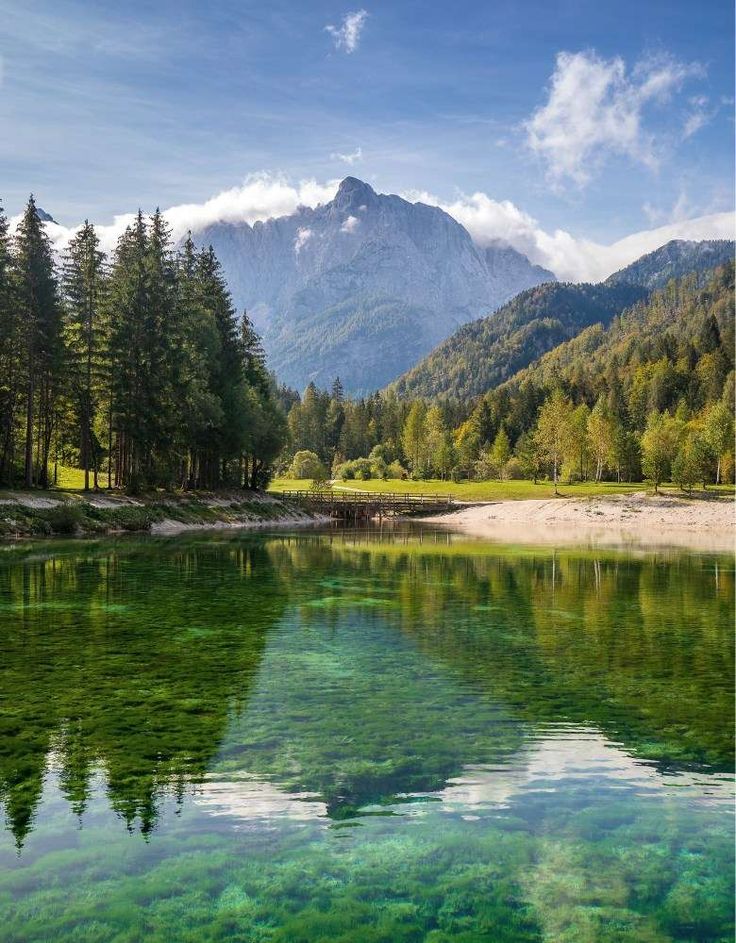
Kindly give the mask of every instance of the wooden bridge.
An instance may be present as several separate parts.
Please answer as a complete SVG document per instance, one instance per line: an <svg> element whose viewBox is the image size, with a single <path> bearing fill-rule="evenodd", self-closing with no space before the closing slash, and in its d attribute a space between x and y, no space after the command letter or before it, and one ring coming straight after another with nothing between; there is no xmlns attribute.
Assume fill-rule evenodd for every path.
<svg viewBox="0 0 736 943"><path fill-rule="evenodd" d="M364 492L360 491L323 489L323 490L283 491L278 495L314 513L319 513L344 522L379 520L386 518L411 516L419 514L432 514L453 510L456 506L454 500L446 495L437 495Z"/></svg>

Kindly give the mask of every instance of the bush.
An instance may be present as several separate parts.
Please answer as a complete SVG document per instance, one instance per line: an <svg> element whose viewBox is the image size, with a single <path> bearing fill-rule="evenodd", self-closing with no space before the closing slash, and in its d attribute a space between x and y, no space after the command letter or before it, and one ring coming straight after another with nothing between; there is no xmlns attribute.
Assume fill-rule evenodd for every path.
<svg viewBox="0 0 736 943"><path fill-rule="evenodd" d="M52 532L58 534L75 534L82 525L84 518L81 508L73 504L65 503L50 510L48 514L48 519Z"/></svg>
<svg viewBox="0 0 736 943"><path fill-rule="evenodd" d="M117 508L110 514L109 523L122 529L128 531L142 531L150 529L153 520L153 516L147 508L133 506Z"/></svg>
<svg viewBox="0 0 736 943"><path fill-rule="evenodd" d="M325 480L327 477L327 471L324 465L314 451L302 450L295 454L290 465L288 474L290 478L297 479L310 479Z"/></svg>
<svg viewBox="0 0 736 943"><path fill-rule="evenodd" d="M335 475L342 480L352 480L356 479L363 480L370 480L374 475L374 464L369 458L359 458L345 462L336 469Z"/></svg>
<svg viewBox="0 0 736 943"><path fill-rule="evenodd" d="M398 460L395 460L386 467L386 479L399 480L407 479L408 475L406 469L402 466Z"/></svg>
<svg viewBox="0 0 736 943"><path fill-rule="evenodd" d="M474 469L474 477L478 480L488 480L500 478L500 470L497 465L492 459L488 453L484 453L478 461L476 461Z"/></svg>
<svg viewBox="0 0 736 943"><path fill-rule="evenodd" d="M504 480L520 480L524 479L524 468L518 458L512 457L505 464L503 468L503 476Z"/></svg>
<svg viewBox="0 0 736 943"><path fill-rule="evenodd" d="M353 480L355 477L355 471L352 462L345 462L334 469L334 475L341 480Z"/></svg>

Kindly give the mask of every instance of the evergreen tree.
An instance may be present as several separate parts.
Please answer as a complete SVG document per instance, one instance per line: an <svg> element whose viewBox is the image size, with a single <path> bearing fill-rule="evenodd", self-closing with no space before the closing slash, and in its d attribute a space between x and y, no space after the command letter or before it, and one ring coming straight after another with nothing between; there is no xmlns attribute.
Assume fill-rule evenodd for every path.
<svg viewBox="0 0 736 943"><path fill-rule="evenodd" d="M24 482L26 487L32 487L36 482L43 487L48 486L48 463L55 416L54 411L62 364L61 313L51 247L32 195L17 230L15 241L15 256L18 285L18 297L23 345L25 408Z"/></svg>
<svg viewBox="0 0 736 943"><path fill-rule="evenodd" d="M84 486L87 491L90 486L90 469L94 470L94 486L98 486L100 450L94 431L101 395L101 388L105 363L103 311L105 299L105 256L99 249L99 240L92 225L86 220L81 229L71 240L66 252L63 270L64 328L66 385L71 397L78 427L79 455L80 464L84 472Z"/></svg>
<svg viewBox="0 0 736 943"><path fill-rule="evenodd" d="M16 445L16 425L23 389L23 336L17 282L8 229L8 221L0 205L0 484L12 484Z"/></svg>

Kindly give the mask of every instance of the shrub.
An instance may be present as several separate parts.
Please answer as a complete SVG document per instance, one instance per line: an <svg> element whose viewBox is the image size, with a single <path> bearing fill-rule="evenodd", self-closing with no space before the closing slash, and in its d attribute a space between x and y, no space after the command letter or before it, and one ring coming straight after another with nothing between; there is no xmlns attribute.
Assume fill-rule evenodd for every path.
<svg viewBox="0 0 736 943"><path fill-rule="evenodd" d="M82 525L84 518L81 508L76 505L65 503L48 511L48 519L52 532L58 534L75 534Z"/></svg>
<svg viewBox="0 0 736 943"><path fill-rule="evenodd" d="M505 464L503 468L503 478L506 480L521 480L525 478L523 465L518 458L512 457Z"/></svg>
<svg viewBox="0 0 736 943"><path fill-rule="evenodd" d="M314 452L307 450L300 450L293 457L289 470L289 477L296 479L312 479L325 480L327 477L327 472L323 464Z"/></svg>
<svg viewBox="0 0 736 943"><path fill-rule="evenodd" d="M395 460L386 467L386 479L399 480L407 479L408 475L406 469L402 466L398 460Z"/></svg>
<svg viewBox="0 0 736 943"><path fill-rule="evenodd" d="M153 517L149 510L143 507L136 507L123 507L115 509L110 515L110 523L117 526L126 531L141 531L149 529L153 521Z"/></svg>

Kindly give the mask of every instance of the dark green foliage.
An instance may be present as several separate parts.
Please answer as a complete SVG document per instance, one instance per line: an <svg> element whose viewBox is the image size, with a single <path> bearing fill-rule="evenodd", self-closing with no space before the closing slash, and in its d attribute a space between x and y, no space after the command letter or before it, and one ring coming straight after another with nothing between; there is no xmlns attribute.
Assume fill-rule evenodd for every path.
<svg viewBox="0 0 736 943"><path fill-rule="evenodd" d="M476 400L399 396L393 387L380 395L354 400L321 391L312 383L289 413L292 450L308 448L342 474L372 468L368 458L377 448L419 478L482 478L557 475L569 480L641 480L642 471L654 484L667 479L682 444L692 439L697 447L677 463L678 479L706 483L722 481L721 468L732 481L734 330L734 263L707 272L693 273L675 280L603 323L591 324ZM565 300L572 324L576 299L588 298L588 312L603 311L602 299L612 292L620 299L622 287L545 285L527 291L499 313L501 320L510 318L535 301ZM557 390L563 394L565 409L557 411L554 460L543 444L540 416ZM642 452L642 436L650 421L666 426L666 448L654 447L657 436L650 436ZM490 319L465 329L495 330ZM503 370L514 361L504 346ZM653 449L665 456L652 461ZM493 448L502 432L502 448Z"/></svg>
<svg viewBox="0 0 736 943"><path fill-rule="evenodd" d="M48 466L55 423L63 355L61 309L51 247L32 195L16 233L13 260L17 289L13 302L17 306L20 340L18 352L20 362L15 368L24 402L23 482L27 488L39 483L44 488L48 483ZM7 466L15 464L12 459L3 463ZM12 313L2 315L12 319Z"/></svg>
<svg viewBox="0 0 736 943"><path fill-rule="evenodd" d="M51 248L32 197L13 243L8 238L6 220L0 211L0 483L48 486L51 466L59 462L84 468L86 488L104 483L136 492L152 487L216 487L227 484L262 488L269 479L270 467L286 440L285 418L279 406L272 377L267 372L259 339L247 318L237 318L218 262L211 248L197 252L189 238L179 253L174 252L168 228L159 210L148 221L140 211L121 237L108 265L91 224L85 223L68 246L61 270L62 298L58 292Z"/></svg>
<svg viewBox="0 0 736 943"><path fill-rule="evenodd" d="M64 503L57 507L49 510L47 517L52 531L57 534L75 534L80 527L83 520L83 514L80 508L74 504Z"/></svg>

